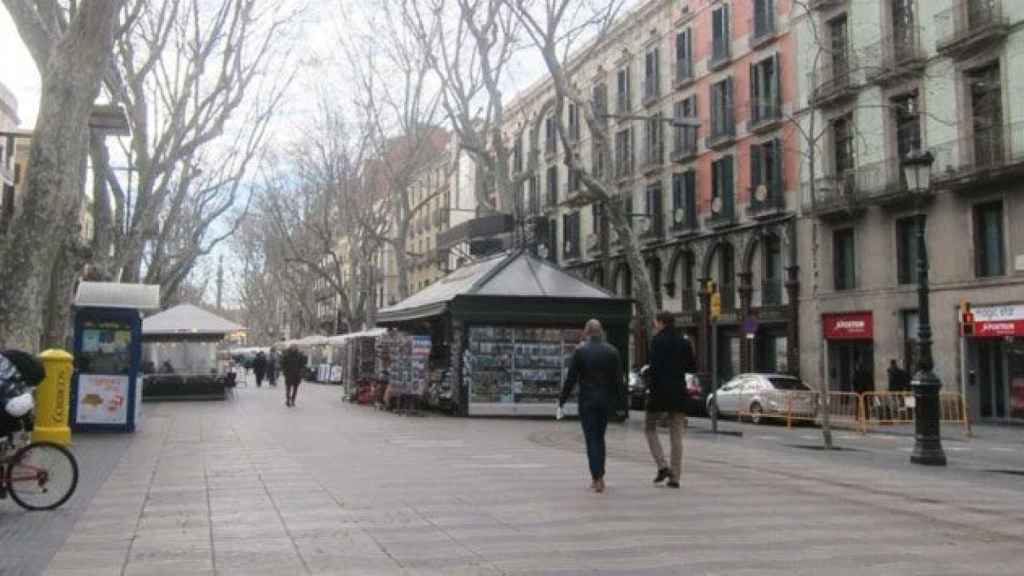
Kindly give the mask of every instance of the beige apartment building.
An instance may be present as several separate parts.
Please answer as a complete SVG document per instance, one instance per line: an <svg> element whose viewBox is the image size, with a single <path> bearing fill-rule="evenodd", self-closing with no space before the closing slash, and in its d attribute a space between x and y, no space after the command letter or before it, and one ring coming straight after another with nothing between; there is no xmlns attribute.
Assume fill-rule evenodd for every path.
<svg viewBox="0 0 1024 576"><path fill-rule="evenodd" d="M1024 224L1024 99L1024 2L1003 0L819 0L810 3L813 11L797 16L797 52L802 73L798 78L805 127L812 114L823 133L816 149L815 192L812 203L808 140L801 146L802 215L799 226L802 297L800 363L805 379L819 380L822 373L832 390L852 390L858 364L871 375L871 389L887 388L886 370L891 359L914 371L918 322L916 216L925 215L935 369L947 391L965 391L973 418L993 421L1024 420ZM933 153L930 190L917 195L902 173L902 161L915 149ZM965 301L974 311L973 334L962 338L958 310ZM812 226L818 226L819 273L817 299L813 294Z"/></svg>

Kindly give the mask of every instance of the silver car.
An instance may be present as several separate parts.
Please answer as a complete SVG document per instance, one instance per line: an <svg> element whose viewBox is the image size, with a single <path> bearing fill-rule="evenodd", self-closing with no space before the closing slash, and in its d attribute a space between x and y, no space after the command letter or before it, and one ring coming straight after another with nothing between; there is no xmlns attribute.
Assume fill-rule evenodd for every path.
<svg viewBox="0 0 1024 576"><path fill-rule="evenodd" d="M815 393L796 377L780 374L749 373L737 375L708 397L707 408L709 416L716 410L719 416L748 416L753 423L759 423L766 417L783 417L790 416L802 419L813 418L816 413L817 399Z"/></svg>

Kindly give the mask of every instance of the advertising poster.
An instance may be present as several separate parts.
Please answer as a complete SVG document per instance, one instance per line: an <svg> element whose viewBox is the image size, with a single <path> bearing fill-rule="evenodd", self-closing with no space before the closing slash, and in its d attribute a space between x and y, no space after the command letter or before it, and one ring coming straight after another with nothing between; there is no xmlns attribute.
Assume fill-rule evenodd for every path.
<svg viewBox="0 0 1024 576"><path fill-rule="evenodd" d="M127 416L129 381L128 376L111 375L79 374L76 420L78 424L106 424L123 425L127 423Z"/></svg>

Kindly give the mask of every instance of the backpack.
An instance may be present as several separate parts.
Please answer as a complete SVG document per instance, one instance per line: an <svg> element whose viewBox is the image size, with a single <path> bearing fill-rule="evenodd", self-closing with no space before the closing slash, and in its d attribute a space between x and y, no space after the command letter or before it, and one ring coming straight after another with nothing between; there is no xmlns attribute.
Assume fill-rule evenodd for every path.
<svg viewBox="0 0 1024 576"><path fill-rule="evenodd" d="M13 350L3 350L0 354L6 357L17 370L21 377L23 382L29 386L34 387L39 385L45 377L45 369L42 363L34 356L24 351L11 349Z"/></svg>

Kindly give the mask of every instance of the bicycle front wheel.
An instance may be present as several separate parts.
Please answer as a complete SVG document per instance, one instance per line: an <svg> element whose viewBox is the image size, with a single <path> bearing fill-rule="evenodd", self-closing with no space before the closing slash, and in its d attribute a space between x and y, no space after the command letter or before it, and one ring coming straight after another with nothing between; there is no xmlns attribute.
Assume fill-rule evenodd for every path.
<svg viewBox="0 0 1024 576"><path fill-rule="evenodd" d="M79 472L77 463L72 453L62 446L49 442L31 443L18 450L8 463L5 480L9 493L14 501L27 510L52 510L64 504L74 492L77 486Z"/></svg>

